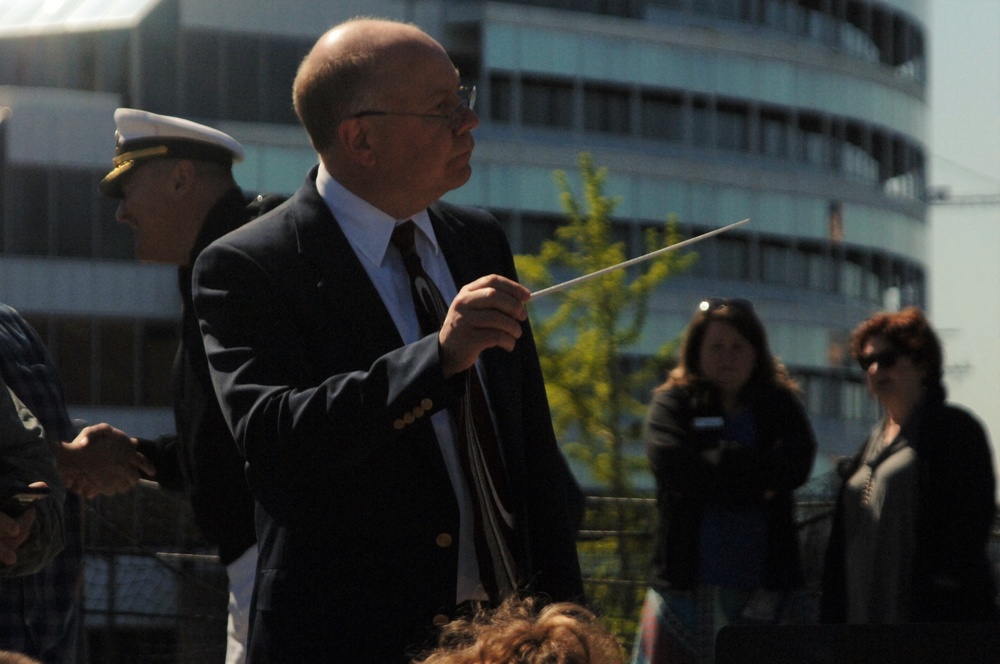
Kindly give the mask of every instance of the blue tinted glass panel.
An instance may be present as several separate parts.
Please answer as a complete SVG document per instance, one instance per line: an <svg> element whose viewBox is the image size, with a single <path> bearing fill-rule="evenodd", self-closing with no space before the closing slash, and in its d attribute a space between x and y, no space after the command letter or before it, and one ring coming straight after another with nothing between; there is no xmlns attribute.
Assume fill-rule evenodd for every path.
<svg viewBox="0 0 1000 664"><path fill-rule="evenodd" d="M545 72L568 75L574 75L579 68L579 58L577 46L578 40L572 35L551 30L525 28L520 33L521 61L525 63L545 63Z"/></svg>

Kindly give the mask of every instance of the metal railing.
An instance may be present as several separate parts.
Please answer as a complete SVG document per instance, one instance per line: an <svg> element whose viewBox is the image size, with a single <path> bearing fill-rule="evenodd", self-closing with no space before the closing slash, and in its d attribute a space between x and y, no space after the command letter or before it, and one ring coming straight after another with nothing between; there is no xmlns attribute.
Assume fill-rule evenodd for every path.
<svg viewBox="0 0 1000 664"><path fill-rule="evenodd" d="M127 494L88 502L85 514L85 632L92 661L110 664L139 661L155 664L222 662L225 649L227 586L226 573L194 526L188 504L181 495L143 486ZM578 546L589 603L628 649L633 639L646 588L656 519L655 501L650 498L622 498L589 496ZM817 601L822 564L833 508L832 502L802 500L796 505L808 594ZM1000 579L1000 520L990 542L990 554Z"/></svg>

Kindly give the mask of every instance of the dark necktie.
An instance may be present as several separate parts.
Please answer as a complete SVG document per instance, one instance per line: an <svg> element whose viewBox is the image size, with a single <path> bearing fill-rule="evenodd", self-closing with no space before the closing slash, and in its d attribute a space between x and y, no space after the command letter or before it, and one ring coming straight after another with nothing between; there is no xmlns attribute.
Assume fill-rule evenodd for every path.
<svg viewBox="0 0 1000 664"><path fill-rule="evenodd" d="M477 369L474 364L465 376L465 391L455 412L458 453L470 489L474 510L475 545L482 583L491 600L499 600L516 589L517 572L512 549L514 538L512 504L495 432ZM422 333L426 335L438 331L443 323L448 308L439 290L424 269L415 248L414 223L408 220L395 228L391 241L400 251L410 279L411 291Z"/></svg>

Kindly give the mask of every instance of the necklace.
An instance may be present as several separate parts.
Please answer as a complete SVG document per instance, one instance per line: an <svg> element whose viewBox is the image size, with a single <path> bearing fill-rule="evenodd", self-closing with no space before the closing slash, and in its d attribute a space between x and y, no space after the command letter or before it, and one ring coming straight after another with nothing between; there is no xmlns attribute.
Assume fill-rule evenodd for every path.
<svg viewBox="0 0 1000 664"><path fill-rule="evenodd" d="M863 506L868 506L874 493L874 473L876 468L891 455L906 445L907 443L906 439L901 435L902 431L900 427L900 430L889 444L885 445L877 455L873 458L865 463L868 470L867 478L862 489L860 503ZM879 435L879 440L883 440L881 431Z"/></svg>

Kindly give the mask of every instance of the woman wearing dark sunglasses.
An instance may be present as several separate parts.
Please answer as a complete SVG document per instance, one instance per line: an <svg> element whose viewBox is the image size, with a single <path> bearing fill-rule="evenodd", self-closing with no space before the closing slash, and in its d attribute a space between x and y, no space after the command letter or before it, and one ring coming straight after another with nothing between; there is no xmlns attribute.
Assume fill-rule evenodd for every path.
<svg viewBox="0 0 1000 664"><path fill-rule="evenodd" d="M867 375L868 385L885 414L855 456L841 467L844 482L839 495L825 563L821 617L826 622L869 623L957 622L997 621L996 593L987 554L987 543L995 509L993 464L987 434L977 419L965 410L945 403L942 349L939 340L921 310L913 306L897 313L879 312L860 324L852 335L851 352Z"/></svg>
<svg viewBox="0 0 1000 664"><path fill-rule="evenodd" d="M714 299L701 302L685 334L678 365L653 395L645 428L646 449L657 484L658 519L652 572L632 661L637 664L691 664L713 661L716 632L727 624L764 624L788 620L795 611L803 581L796 528L793 521L793 491L808 479L817 445L794 383L770 352L764 328L748 300Z"/></svg>

